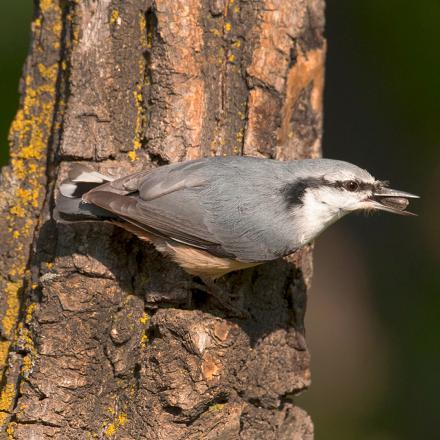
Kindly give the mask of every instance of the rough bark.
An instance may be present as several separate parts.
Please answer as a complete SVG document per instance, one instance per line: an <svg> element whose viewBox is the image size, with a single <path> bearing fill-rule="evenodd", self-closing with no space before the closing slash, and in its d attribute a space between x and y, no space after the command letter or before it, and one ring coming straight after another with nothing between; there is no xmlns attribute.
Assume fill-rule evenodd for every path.
<svg viewBox="0 0 440 440"><path fill-rule="evenodd" d="M73 161L91 162L100 171L118 175L171 162L211 155L245 154L284 159L315 157L320 154L324 52L322 0L96 0L84 1L41 0L37 2L32 27L32 43L21 83L22 102L10 132L11 163L1 171L0 226L0 360L1 372L0 423L3 435L15 439L311 439L314 431L309 416L293 403L293 396L310 384L309 353L298 346L294 325L299 323L311 277L311 249L306 249L289 258L233 274L220 281L237 305L250 311L248 320L233 319L203 292L193 291L191 306L183 282L190 277L150 247L128 233L106 224L56 225L51 218L54 191Z"/></svg>

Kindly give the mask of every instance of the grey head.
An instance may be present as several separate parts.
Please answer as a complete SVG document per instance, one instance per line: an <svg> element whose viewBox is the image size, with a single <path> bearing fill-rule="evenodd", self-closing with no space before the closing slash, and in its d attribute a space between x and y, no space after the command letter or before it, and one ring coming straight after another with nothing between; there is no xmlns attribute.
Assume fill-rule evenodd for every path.
<svg viewBox="0 0 440 440"><path fill-rule="evenodd" d="M316 218L327 217L337 219L344 215L354 211L363 210L380 210L402 215L415 215L405 210L409 203L408 198L419 198L416 195L401 191L391 189L386 181L376 180L369 172L350 163L342 161L326 159L291 161L289 166L296 179L284 188L284 196L288 205L292 208L301 209L307 214Z"/></svg>

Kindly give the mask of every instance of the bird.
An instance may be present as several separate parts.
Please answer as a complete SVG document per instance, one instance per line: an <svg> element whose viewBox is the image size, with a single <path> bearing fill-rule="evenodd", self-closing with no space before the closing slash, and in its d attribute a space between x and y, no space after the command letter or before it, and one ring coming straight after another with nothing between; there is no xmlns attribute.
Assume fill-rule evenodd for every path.
<svg viewBox="0 0 440 440"><path fill-rule="evenodd" d="M419 198L414 194L389 188L388 182L375 179L369 172L348 162L330 159L310 159L286 161L244 156L226 156L205 158L169 164L113 179L79 162L72 166L67 178L60 184L55 206L55 218L62 222L91 221L111 222L135 234L141 239L153 244L158 251L168 256L191 275L206 280L215 280L230 272L255 266L290 255L311 242L333 223L350 213L357 211L384 211L401 215L416 215L406 210L410 199Z"/></svg>

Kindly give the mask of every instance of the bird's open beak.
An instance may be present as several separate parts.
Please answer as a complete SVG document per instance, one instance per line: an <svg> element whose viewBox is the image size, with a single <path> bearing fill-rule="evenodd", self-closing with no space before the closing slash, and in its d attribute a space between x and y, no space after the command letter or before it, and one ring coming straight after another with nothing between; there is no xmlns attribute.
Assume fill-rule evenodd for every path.
<svg viewBox="0 0 440 440"><path fill-rule="evenodd" d="M401 191L391 189L386 187L382 187L382 188L375 190L370 200L370 204L372 208L389 212L401 215L410 216L415 216L418 215L405 210L410 203L408 199L419 198L419 196L409 193Z"/></svg>

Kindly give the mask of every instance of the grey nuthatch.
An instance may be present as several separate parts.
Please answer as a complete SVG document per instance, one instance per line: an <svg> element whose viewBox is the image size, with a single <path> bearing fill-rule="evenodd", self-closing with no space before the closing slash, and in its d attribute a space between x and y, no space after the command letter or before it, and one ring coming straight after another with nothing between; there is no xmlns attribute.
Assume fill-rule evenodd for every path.
<svg viewBox="0 0 440 440"><path fill-rule="evenodd" d="M361 210L382 210L402 215L412 215L406 209L409 203L407 199L419 197L412 194L390 189L386 183L375 179L366 171L347 162L325 159L314 159L283 162L267 159L235 156L209 158L168 165L152 170L143 171L114 180L83 165L74 165L68 179L61 184L56 206L58 218L68 221L93 220L110 221L149 241L161 252L169 256L189 273L204 278L215 279L229 272L253 266L291 254L314 239L331 224L350 212Z"/></svg>

